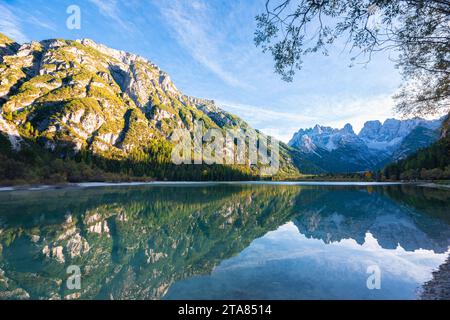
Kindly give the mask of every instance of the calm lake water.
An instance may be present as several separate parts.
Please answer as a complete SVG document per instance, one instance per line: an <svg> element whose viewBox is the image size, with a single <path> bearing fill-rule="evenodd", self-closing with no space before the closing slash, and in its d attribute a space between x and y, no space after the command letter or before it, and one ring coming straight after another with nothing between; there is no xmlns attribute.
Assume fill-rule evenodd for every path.
<svg viewBox="0 0 450 320"><path fill-rule="evenodd" d="M450 191L402 185L319 185L238 183L208 184L185 184L89 187L55 190L21 191L0 191L0 299L235 299L417 299L424 284L432 279L432 272L445 262L450 253Z"/></svg>

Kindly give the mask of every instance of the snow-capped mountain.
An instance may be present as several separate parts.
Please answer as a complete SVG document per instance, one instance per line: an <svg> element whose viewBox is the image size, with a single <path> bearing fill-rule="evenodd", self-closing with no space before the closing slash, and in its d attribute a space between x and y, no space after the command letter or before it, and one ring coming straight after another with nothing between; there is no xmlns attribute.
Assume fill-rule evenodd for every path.
<svg viewBox="0 0 450 320"><path fill-rule="evenodd" d="M347 144L359 144L363 143L354 132L351 124L346 124L343 129L334 129L334 128L317 125L313 128L307 129L306 130L302 129L296 133L288 145L290 145L306 152L313 152L319 148L329 151L335 150Z"/></svg>
<svg viewBox="0 0 450 320"><path fill-rule="evenodd" d="M382 124L379 120L366 122L358 136L367 144L370 149L390 151L388 149L394 149L412 132L419 127L420 127L434 131L438 129L442 125L442 120L437 120L429 121L422 119L414 119L404 120L388 119Z"/></svg>
<svg viewBox="0 0 450 320"><path fill-rule="evenodd" d="M406 120L388 119L382 124L379 120L366 122L359 134L355 133L351 125L347 123L341 130L317 125L313 128L299 130L293 137L289 143L291 147L297 148L304 156L327 172L352 172L379 169L389 162L404 158L418 149L428 146L439 138L439 130L443 119L433 120L427 120L417 118Z"/></svg>

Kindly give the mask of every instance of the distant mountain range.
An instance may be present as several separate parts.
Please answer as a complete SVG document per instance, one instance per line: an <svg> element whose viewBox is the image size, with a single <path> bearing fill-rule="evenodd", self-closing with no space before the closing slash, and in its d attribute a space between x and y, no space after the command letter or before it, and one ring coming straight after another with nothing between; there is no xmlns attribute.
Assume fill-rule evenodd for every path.
<svg viewBox="0 0 450 320"><path fill-rule="evenodd" d="M430 145L439 139L443 119L433 120L416 119L403 120L389 119L382 123L378 120L366 122L360 133L356 134L350 124L346 124L343 129L338 129L317 125L313 128L298 130L288 144L299 151L300 156L308 160L326 172L341 173L381 169L387 164L404 158L418 150Z"/></svg>

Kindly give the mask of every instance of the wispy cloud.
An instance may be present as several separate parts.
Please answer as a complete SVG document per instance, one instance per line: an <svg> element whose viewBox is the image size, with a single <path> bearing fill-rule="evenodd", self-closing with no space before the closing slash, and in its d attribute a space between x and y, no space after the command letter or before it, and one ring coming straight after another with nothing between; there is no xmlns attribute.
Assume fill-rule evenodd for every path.
<svg viewBox="0 0 450 320"><path fill-rule="evenodd" d="M307 106L296 108L298 109L288 108L292 111L276 111L284 109L272 107L257 106L235 103L227 101L217 101L222 108L243 118L256 128L267 134L274 136L284 142L288 142L292 137L295 132L302 128L310 128L317 124L338 128L342 128L346 123L350 123L357 134L367 120L378 120L383 121L388 118L395 116L392 109L394 102L390 95L380 95L366 98L366 99L357 98L353 99L347 98L340 101L325 101L318 99L309 102Z"/></svg>
<svg viewBox="0 0 450 320"><path fill-rule="evenodd" d="M306 114L314 114L318 124L330 126L337 128L341 128L349 122L357 133L363 126L366 121L373 120L378 120L383 121L388 118L396 116L393 110L395 103L391 94L385 94L381 95L364 97L346 97L338 101L317 101L314 105L304 110Z"/></svg>
<svg viewBox="0 0 450 320"><path fill-rule="evenodd" d="M195 0L191 2L191 5L193 9L198 10L202 10L206 9L206 6L204 2L203 1L199 1Z"/></svg>
<svg viewBox="0 0 450 320"><path fill-rule="evenodd" d="M34 26L38 26L42 28L47 29L52 31L57 32L57 28L53 23L49 21L45 21L34 16L35 15L28 14L27 17L28 22L33 24Z"/></svg>
<svg viewBox="0 0 450 320"><path fill-rule="evenodd" d="M218 38L219 31L212 20L208 9L208 5L205 1L199 0L191 1L174 0L170 1L155 1L155 4L159 9L165 21L169 27L176 41L198 62L230 86L242 88L249 88L250 86L242 81L226 68L227 60L222 54L224 48L220 47L224 44Z"/></svg>
<svg viewBox="0 0 450 320"><path fill-rule="evenodd" d="M311 121L315 119L315 117L307 116L296 113L279 111L271 110L262 106L255 106L223 101L217 102L226 110L233 113L234 112L239 114L253 121L268 121L288 119L291 121L299 121L297 122Z"/></svg>
<svg viewBox="0 0 450 320"><path fill-rule="evenodd" d="M298 113L278 111L262 106L256 106L223 101L218 101L218 104L226 111L236 114L257 129L261 130L265 134L273 136L282 141L287 143L292 137L293 133L297 131L302 124L315 122L315 118L310 116L306 116Z"/></svg>
<svg viewBox="0 0 450 320"><path fill-rule="evenodd" d="M89 0L91 3L98 7L99 10L102 15L107 17L111 19L116 22L119 26L127 30L131 30L132 29L130 24L124 20L122 18L120 14L120 9L119 9L117 0Z"/></svg>
<svg viewBox="0 0 450 320"><path fill-rule="evenodd" d="M9 9L7 5L0 4L0 31L8 36L17 42L22 43L26 42L29 40L24 33L23 33L19 18Z"/></svg>

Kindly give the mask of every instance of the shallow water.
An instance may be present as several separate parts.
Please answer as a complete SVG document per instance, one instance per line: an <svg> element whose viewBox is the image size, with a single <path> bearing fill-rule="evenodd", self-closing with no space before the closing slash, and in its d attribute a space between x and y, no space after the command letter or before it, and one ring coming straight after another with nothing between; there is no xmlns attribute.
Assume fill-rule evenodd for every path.
<svg viewBox="0 0 450 320"><path fill-rule="evenodd" d="M423 284L432 279L432 272L448 258L450 241L449 191L403 185L351 184L247 183L196 183L192 184L163 184L104 186L84 185L80 188L28 191L3 191L0 195L0 299L30 298L35 299L65 298L100 299L417 299ZM73 273L78 267L81 275L74 278Z"/></svg>

